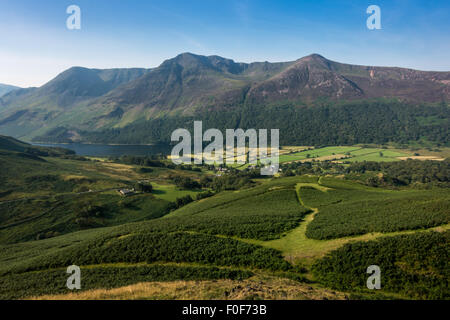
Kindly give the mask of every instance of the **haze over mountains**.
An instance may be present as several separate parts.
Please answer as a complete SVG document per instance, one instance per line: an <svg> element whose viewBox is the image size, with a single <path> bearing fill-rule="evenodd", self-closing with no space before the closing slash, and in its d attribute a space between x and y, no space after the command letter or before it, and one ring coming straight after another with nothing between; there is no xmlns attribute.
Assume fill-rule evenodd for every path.
<svg viewBox="0 0 450 320"><path fill-rule="evenodd" d="M430 72L390 67L371 67L337 63L315 54L294 61L278 63L258 62L247 64L216 56L201 56L188 53L183 53L153 69L117 69L103 70L75 67L65 71L42 87L16 90L9 92L0 98L0 134L5 134L28 140L54 141L65 142L71 141L148 143L164 139L173 127L185 124L187 119L204 118L219 127L227 125L232 127L254 125L251 118L268 116L273 108L285 108L281 111L287 118L293 111L297 114L301 108L312 108L320 102L329 106L344 103L355 103L359 101L396 100L408 105L446 103L450 97L450 72ZM129 130L140 132L135 140L129 137ZM148 131L148 140L141 137ZM120 137L126 133L126 142ZM266 122L268 126L280 124ZM100 133L105 133L102 139Z"/></svg>

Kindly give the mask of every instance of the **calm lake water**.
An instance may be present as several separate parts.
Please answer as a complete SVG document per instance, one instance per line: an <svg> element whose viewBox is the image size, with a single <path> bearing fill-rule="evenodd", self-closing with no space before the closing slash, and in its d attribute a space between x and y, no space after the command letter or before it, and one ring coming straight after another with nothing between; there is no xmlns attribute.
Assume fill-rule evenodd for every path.
<svg viewBox="0 0 450 320"><path fill-rule="evenodd" d="M72 144L34 144L38 146L53 147L59 147L69 149L75 151L78 155L85 156L96 156L100 157L117 156L127 155L138 156L146 156L160 154L166 155L170 154L172 147L168 145L113 145L81 144L76 143Z"/></svg>

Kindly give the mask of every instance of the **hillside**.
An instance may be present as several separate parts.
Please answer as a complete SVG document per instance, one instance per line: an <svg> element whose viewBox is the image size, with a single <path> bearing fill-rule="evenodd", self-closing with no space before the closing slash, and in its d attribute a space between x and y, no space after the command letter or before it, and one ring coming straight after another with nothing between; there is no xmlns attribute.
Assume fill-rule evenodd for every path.
<svg viewBox="0 0 450 320"><path fill-rule="evenodd" d="M14 90L16 90L20 88L18 87L4 84L0 84L0 97Z"/></svg>
<svg viewBox="0 0 450 320"><path fill-rule="evenodd" d="M28 148L32 146L31 145L22 141L6 136L0 136L0 149L2 150L19 151L23 152L23 151Z"/></svg>
<svg viewBox="0 0 450 320"><path fill-rule="evenodd" d="M30 144L24 142L11 137L5 136L0 135L0 152L3 152L7 154L13 154L17 155L19 152L23 155L44 156L61 156L73 155L76 153L71 150L66 149L62 148L51 148L38 146L34 146Z"/></svg>
<svg viewBox="0 0 450 320"><path fill-rule="evenodd" d="M249 93L249 99L259 102L268 102L282 100L314 100L321 97L326 97L332 99L359 99L382 98L397 98L411 101L428 102L447 101L450 96L450 88L449 84L450 72L426 72L408 69L388 67L375 67L344 64L329 60L317 54L313 54L296 61L285 70L273 77L253 87Z"/></svg>
<svg viewBox="0 0 450 320"><path fill-rule="evenodd" d="M0 133L37 141L56 142L80 141L84 142L149 143L169 140L171 131L181 126L190 127L193 119L206 121L209 127L224 128L244 127L281 128L281 140L291 144L343 144L397 141L426 140L441 143L448 141L448 109L446 103L450 97L450 72L429 72L390 67L372 67L338 63L315 54L294 61L279 63L259 62L247 64L216 56L205 56L183 53L153 69L122 69L106 70L71 68L40 88L17 90L0 98ZM367 130L369 134L358 132L374 125L390 127L385 130ZM326 127L336 130L319 139ZM429 108L436 105L444 105L443 109ZM356 130L348 134L342 133L359 126ZM343 141L333 141L333 137L338 137Z"/></svg>
<svg viewBox="0 0 450 320"><path fill-rule="evenodd" d="M50 126L54 120L65 116L72 111L79 116L83 105L88 101L101 96L123 84L139 77L145 73L148 69L109 69L103 70L74 67L65 71L52 80L41 87L37 88L30 88L13 91L0 98L0 125L2 128L2 132L6 132L11 135L19 136Z"/></svg>
<svg viewBox="0 0 450 320"><path fill-rule="evenodd" d="M449 202L449 161L423 161L419 160L339 163L321 161L319 156L333 152L351 152L356 156L375 151L369 148L349 147L309 149L310 162L282 162L279 176L262 178L257 169L229 167L226 173L217 176L217 168L206 165L178 166L161 157L86 158L66 153L61 149L35 147L10 137L0 136L0 295L0 299L43 298L63 298L88 299L93 297L166 299L186 297L201 299L299 299L398 298L445 299L449 298L448 283L442 280L448 271ZM365 267L374 263L382 265L385 279L383 289L375 292L366 289ZM66 266L78 264L82 270L82 289L75 294L66 288ZM193 295L191 285L193 281L205 291ZM383 158L397 155L393 150L383 149ZM284 157L303 157L297 151L300 146ZM126 196L116 191L136 188Z"/></svg>
<svg viewBox="0 0 450 320"><path fill-rule="evenodd" d="M367 187L357 183L334 178L320 178L312 176L298 176L267 180L253 188L242 189L237 192L224 191L204 200L194 202L160 218L154 215L146 217L145 221L100 228L91 226L88 230L73 232L61 229L73 219L71 212L50 213L45 217L3 230L2 249L3 254L0 260L1 287L0 299L14 299L27 297L71 293L66 287L65 267L73 263L82 267L83 285L79 298L89 298L94 289L103 289L108 297L113 291L121 293L121 298L133 298L133 292L124 293L122 287L150 282L155 286L168 286L170 282L178 280L196 280L199 287L214 279L225 284L230 279L237 287L245 282L247 290L237 289L234 294L216 291L212 296L223 299L275 297L284 299L298 297L312 298L316 297L347 298L347 294L325 290L320 284L358 294L365 299L373 295L380 298L413 297L422 299L448 298L448 286L440 280L445 274L448 260L444 254L448 248L448 214L444 208L449 196L448 189L440 189L437 194L430 190L391 190ZM386 275L395 274L395 280L385 280L388 285L375 293L366 289L364 268L374 262L381 264ZM340 208L337 216L348 222L328 224L333 237L309 236L316 220L327 214L326 208ZM376 219L373 214L361 215L361 210L355 210L355 205L364 206L367 195L374 201L369 207L374 211L387 209L385 216L391 224L386 225L383 219ZM47 227L44 240L20 242L36 231L36 226ZM174 287L168 287L164 290L168 297L183 295L189 288L180 288L173 282ZM433 208L433 212L411 212L410 207L425 203ZM140 297L158 298L148 284L142 284L147 287ZM411 244L415 245L419 256L408 254ZM417 214L425 216L414 225L410 223ZM349 262L346 252L353 254L358 263ZM309 293L296 292L291 286L308 289ZM283 296L283 284L289 284L289 294ZM63 219L60 224L55 224L53 216ZM12 241L12 235L23 237L20 241ZM330 277L329 270L335 268L334 274L337 278ZM140 211L148 214L153 205ZM376 229L364 229L365 222ZM345 258L345 264L332 262ZM319 203L323 205L318 208L308 208ZM359 232L351 233L351 228L358 228ZM399 207L393 200L398 200L403 204ZM147 201L156 201L150 194ZM415 288L415 278L421 284ZM351 272L351 277L346 276L346 272Z"/></svg>

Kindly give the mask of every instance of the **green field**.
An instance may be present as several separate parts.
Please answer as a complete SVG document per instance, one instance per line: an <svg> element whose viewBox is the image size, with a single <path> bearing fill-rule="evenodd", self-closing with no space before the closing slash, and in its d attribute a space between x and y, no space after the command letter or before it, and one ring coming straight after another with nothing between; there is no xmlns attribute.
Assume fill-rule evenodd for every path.
<svg viewBox="0 0 450 320"><path fill-rule="evenodd" d="M183 197L189 195L194 198L197 194L201 192L201 190L182 190L178 189L175 185L171 184L161 184L154 182L152 184L154 188L153 194L158 198L168 201L174 201L178 198Z"/></svg>
<svg viewBox="0 0 450 320"><path fill-rule="evenodd" d="M402 152L387 149L345 146L338 146L336 147L327 147L285 154L280 154L280 163L284 163L298 161L326 160L345 161L355 162L356 161L398 161L397 157L403 157L412 156L413 152Z"/></svg>

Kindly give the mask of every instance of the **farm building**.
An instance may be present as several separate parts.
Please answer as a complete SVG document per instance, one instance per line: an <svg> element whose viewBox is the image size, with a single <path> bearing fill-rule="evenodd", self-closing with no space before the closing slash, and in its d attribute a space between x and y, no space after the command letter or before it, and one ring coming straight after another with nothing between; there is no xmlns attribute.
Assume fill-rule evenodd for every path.
<svg viewBox="0 0 450 320"><path fill-rule="evenodd" d="M118 192L123 196L129 196L134 194L135 190L134 188L132 189L119 189Z"/></svg>

